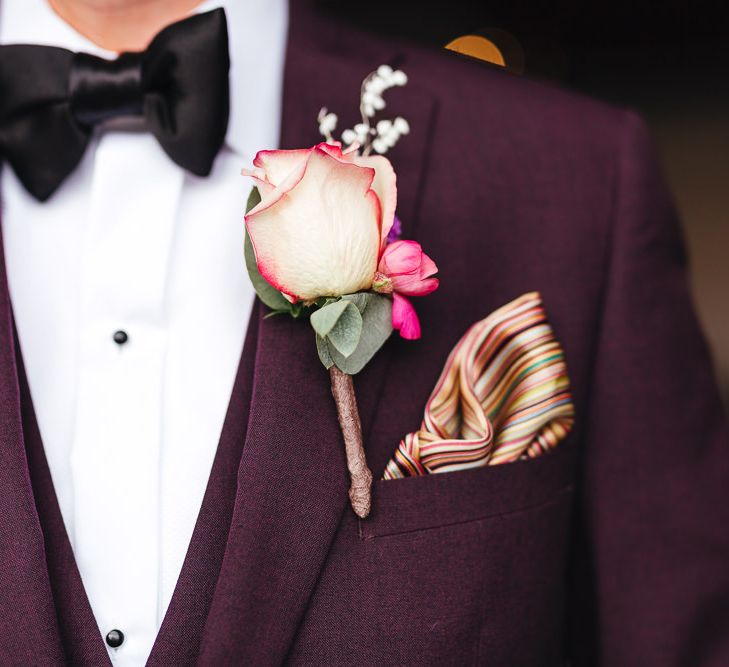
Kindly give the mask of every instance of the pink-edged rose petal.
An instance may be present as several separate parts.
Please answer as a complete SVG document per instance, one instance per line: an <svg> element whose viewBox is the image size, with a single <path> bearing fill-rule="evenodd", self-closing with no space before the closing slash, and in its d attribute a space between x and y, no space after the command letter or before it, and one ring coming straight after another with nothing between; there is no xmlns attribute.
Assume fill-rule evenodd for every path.
<svg viewBox="0 0 729 667"><path fill-rule="evenodd" d="M361 156L353 155L352 160L357 165L371 168L375 170L375 178L372 186L381 202L382 216L381 242L384 246L394 222L397 200L397 180L395 171L389 160L383 156Z"/></svg>
<svg viewBox="0 0 729 667"><path fill-rule="evenodd" d="M393 225L397 203L397 192L396 175L391 163L383 156L359 156L357 152L358 146L351 146L342 152L342 144L338 142L331 144L323 142L309 149L285 150L267 150L259 152L253 162L254 170L243 170L244 175L252 177L263 198L271 195L275 189L294 178L293 174L301 174L312 152L318 150L337 160L374 170L375 176L371 187L380 200L381 216L380 224L381 232L381 243L383 247Z"/></svg>
<svg viewBox="0 0 729 667"><path fill-rule="evenodd" d="M259 178L261 173L264 175L264 179L274 186L278 186L288 178L292 172L300 170L308 160L315 147L314 148L290 150L267 150L258 152L253 162L256 171Z"/></svg>
<svg viewBox="0 0 729 667"><path fill-rule="evenodd" d="M372 187L380 200L382 211L382 241L383 247L394 223L395 212L397 203L397 191L396 176L393 166L385 156L361 156L357 154L358 145L352 145L342 152L341 143L337 142L331 144L323 143L318 146L334 158L375 170L375 177Z"/></svg>
<svg viewBox="0 0 729 667"><path fill-rule="evenodd" d="M370 289L376 271L381 239L381 204L372 187L375 174L373 169L361 167L334 157L331 149L320 146L312 150L302 170L299 163L293 163L295 168L246 218L246 224L254 249L259 270L264 278L282 292L299 300L310 301L323 296L335 296ZM269 155L268 169L274 168L271 161L276 159Z"/></svg>

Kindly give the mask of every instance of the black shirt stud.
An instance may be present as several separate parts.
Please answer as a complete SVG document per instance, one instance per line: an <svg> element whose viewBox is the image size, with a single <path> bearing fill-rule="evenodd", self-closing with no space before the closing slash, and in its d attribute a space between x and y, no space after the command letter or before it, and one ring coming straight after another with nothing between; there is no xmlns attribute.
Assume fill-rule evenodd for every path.
<svg viewBox="0 0 729 667"><path fill-rule="evenodd" d="M112 648L117 648L121 646L124 640L124 636L123 632L117 629L113 629L107 634L105 639L107 644Z"/></svg>
<svg viewBox="0 0 729 667"><path fill-rule="evenodd" d="M122 330L118 330L113 334L113 338L114 342L120 346L124 345L128 341L129 337L127 333Z"/></svg>

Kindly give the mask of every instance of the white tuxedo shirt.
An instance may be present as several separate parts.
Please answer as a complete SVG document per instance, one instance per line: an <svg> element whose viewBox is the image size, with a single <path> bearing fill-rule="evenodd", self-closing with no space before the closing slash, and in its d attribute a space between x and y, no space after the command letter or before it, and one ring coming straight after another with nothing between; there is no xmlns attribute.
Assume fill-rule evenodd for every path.
<svg viewBox="0 0 729 667"><path fill-rule="evenodd" d="M35 410L59 504L89 600L102 635L119 628L126 638L118 649L108 649L113 662L120 666L142 665L148 657L174 589L202 501L232 389L253 297L243 262L243 213L251 184L239 174L259 149L278 147L288 8L286 0L230 0L203 3L200 12L224 5L228 18L231 64L231 115L226 139L209 178L196 178L173 163L150 134L103 127L96 133L80 165L46 204L38 202L25 192L9 166L0 173L0 199L10 293ZM114 58L66 25L43 0L0 0L0 43L37 43ZM122 345L113 338L121 330L129 337Z"/></svg>

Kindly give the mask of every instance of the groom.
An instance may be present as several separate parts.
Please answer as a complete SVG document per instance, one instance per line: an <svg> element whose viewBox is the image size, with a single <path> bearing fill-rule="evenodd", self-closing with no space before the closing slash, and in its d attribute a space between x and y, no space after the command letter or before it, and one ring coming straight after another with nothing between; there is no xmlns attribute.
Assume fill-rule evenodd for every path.
<svg viewBox="0 0 729 667"><path fill-rule="evenodd" d="M131 665L423 664L668 666L729 664L729 440L704 342L690 304L679 225L644 126L637 116L449 54L386 42L341 25L306 0L95 0L0 0L0 193L3 243L0 272L0 665ZM411 83L388 99L412 129L390 156L398 175L398 213L405 238L417 238L439 262L441 289L419 305L424 335L417 345L391 340L356 380L368 459L377 480L403 435L415 429L450 348L470 325L520 294L538 289L567 358L577 416L575 428L555 451L532 461L374 484L372 516L359 522L347 504L347 476L336 416L307 324L267 315L255 300L243 266L243 212L249 186L238 174L260 148L307 148L318 141L316 114L325 105L352 126L363 76L385 62L408 73ZM138 90L154 90L156 104L144 106Z"/></svg>

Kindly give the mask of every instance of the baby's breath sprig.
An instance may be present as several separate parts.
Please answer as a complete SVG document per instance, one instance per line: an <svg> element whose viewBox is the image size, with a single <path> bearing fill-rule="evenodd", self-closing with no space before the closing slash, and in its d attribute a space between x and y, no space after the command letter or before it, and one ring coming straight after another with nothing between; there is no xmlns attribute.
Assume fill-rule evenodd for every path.
<svg viewBox="0 0 729 667"><path fill-rule="evenodd" d="M327 143L334 144L335 140L332 135L336 128L338 121L337 115L333 113L329 113L327 108L323 107L320 111L318 116L319 130L320 134L326 139Z"/></svg>
<svg viewBox="0 0 729 667"><path fill-rule="evenodd" d="M369 155L373 150L379 154L384 154L396 145L401 136L409 134L410 128L408 122L402 117L376 120L377 115L386 108L384 93L391 88L407 85L407 76L402 70L394 70L388 65L381 65L378 69L367 76L364 80L361 87L360 107L361 121L352 128L344 130L341 135L342 144L347 147L357 144L362 155ZM328 143L336 142L333 136L338 122L337 115L329 112L327 108L322 108L318 116L319 130Z"/></svg>

